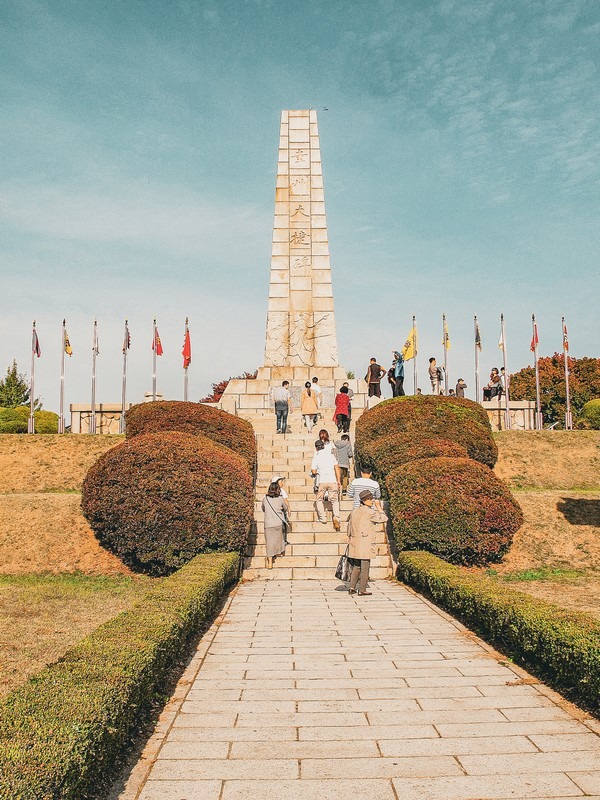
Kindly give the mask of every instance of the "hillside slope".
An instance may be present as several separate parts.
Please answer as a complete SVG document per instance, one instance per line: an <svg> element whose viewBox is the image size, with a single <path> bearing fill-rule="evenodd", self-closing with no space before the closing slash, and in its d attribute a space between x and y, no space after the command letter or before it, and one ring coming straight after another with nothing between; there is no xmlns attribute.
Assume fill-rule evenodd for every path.
<svg viewBox="0 0 600 800"><path fill-rule="evenodd" d="M120 561L100 547L80 511L80 487L87 471L101 454L122 441L122 436L54 436L0 435L0 573L67 572L78 571L103 574L127 571ZM510 484L524 510L525 522L499 571L503 573L535 567L597 569L600 565L600 432L577 431L573 432L502 432L495 435L501 454L495 472Z"/></svg>
<svg viewBox="0 0 600 800"><path fill-rule="evenodd" d="M106 574L129 573L128 569L114 556L100 546L81 513L79 492L86 472L100 455L123 440L123 436L0 435L0 573L12 575L47 572L58 573L78 571L89 574Z"/></svg>

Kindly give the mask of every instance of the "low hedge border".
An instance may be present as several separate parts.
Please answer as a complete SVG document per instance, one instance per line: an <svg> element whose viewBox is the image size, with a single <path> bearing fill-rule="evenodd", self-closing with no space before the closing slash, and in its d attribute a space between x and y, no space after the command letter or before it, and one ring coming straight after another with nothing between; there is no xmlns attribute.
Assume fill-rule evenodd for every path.
<svg viewBox="0 0 600 800"><path fill-rule="evenodd" d="M115 765L143 716L151 707L169 674L217 608L226 587L237 579L239 566L238 553L199 555L181 569L152 588L134 607L101 626L68 651L60 660L44 669L6 699L0 708L0 797L15 800L80 800L97 796L98 788L114 777Z"/></svg>
<svg viewBox="0 0 600 800"><path fill-rule="evenodd" d="M412 551L399 552L397 577L425 595L478 633L490 643L570 698L596 714L600 713L600 621L586 613L571 612L554 605L498 584L485 576L466 573L463 569L449 564L429 553Z"/></svg>

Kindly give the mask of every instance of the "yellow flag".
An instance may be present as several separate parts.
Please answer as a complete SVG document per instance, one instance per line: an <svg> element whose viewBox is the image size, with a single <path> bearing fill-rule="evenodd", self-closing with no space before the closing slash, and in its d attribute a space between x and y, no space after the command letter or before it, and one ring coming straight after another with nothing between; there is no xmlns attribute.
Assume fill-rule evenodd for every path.
<svg viewBox="0 0 600 800"><path fill-rule="evenodd" d="M450 350L451 346L448 329L447 323L444 318L443 327L443 345L446 350Z"/></svg>
<svg viewBox="0 0 600 800"><path fill-rule="evenodd" d="M414 324L404 345L402 351L402 356L405 362L412 359L417 355L417 330Z"/></svg>
<svg viewBox="0 0 600 800"><path fill-rule="evenodd" d="M72 356L73 352L68 335L68 334L65 328L64 337L64 350L67 355Z"/></svg>

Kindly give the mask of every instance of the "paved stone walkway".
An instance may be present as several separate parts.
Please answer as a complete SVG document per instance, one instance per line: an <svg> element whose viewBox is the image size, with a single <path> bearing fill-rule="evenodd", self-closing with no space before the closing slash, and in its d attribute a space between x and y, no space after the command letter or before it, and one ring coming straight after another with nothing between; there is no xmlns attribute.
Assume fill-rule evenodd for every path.
<svg viewBox="0 0 600 800"><path fill-rule="evenodd" d="M574 709L518 668L505 664L491 649L449 617L395 582L375 582L372 597L350 597L336 581L272 581L243 583L203 641L120 798L146 800L384 800L466 800L478 798L563 798L600 796L600 724Z"/></svg>

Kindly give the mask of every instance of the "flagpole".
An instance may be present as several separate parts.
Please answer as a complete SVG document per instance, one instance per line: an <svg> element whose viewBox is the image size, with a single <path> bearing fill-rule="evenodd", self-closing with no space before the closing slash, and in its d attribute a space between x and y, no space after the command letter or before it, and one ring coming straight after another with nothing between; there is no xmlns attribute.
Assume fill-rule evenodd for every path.
<svg viewBox="0 0 600 800"><path fill-rule="evenodd" d="M569 373L568 358L568 339L566 342L565 332L566 328L564 315L562 321L563 352L564 362L566 394L565 430L573 430L573 424L570 400Z"/></svg>
<svg viewBox="0 0 600 800"><path fill-rule="evenodd" d="M480 361L479 356L478 337L477 335L478 331L478 327L477 316L474 316L475 347L475 401L479 403L480 401Z"/></svg>
<svg viewBox="0 0 600 800"><path fill-rule="evenodd" d="M509 375L507 363L506 341L504 317L501 313L501 335L503 356L504 376L505 415L505 429L510 431L511 427L510 407L509 390Z"/></svg>
<svg viewBox="0 0 600 800"><path fill-rule="evenodd" d="M188 402L188 390L189 386L188 377L188 369L187 365L184 369L184 402ZM188 321L188 317L186 317L185 324L185 330L184 343L187 342L187 336L189 332Z"/></svg>
<svg viewBox="0 0 600 800"><path fill-rule="evenodd" d="M124 331L123 352L122 385L122 407L120 420L119 431L122 435L125 431L125 422L126 400L126 388L127 358L127 354L129 343L128 320L126 318Z"/></svg>
<svg viewBox="0 0 600 800"><path fill-rule="evenodd" d="M64 434L65 430L64 415L64 395L65 373L65 347L66 325L66 320L63 318L62 329L61 367L60 380L59 416L58 425L58 434Z"/></svg>
<svg viewBox="0 0 600 800"><path fill-rule="evenodd" d="M543 416L541 410L541 399L540 382L538 358L538 340L536 320L534 314L532 314L532 327L533 331L532 338L534 354L535 379L536 387L536 411L535 428L538 430L543 430Z"/></svg>
<svg viewBox="0 0 600 800"><path fill-rule="evenodd" d="M414 314L412 318L413 324L413 331L414 351L415 349L413 360L413 377L414 389L413 393L416 397L417 393L418 384L417 375L417 338L416 317Z"/></svg>
<svg viewBox="0 0 600 800"><path fill-rule="evenodd" d="M97 346L97 320L94 320L92 358L92 372L91 395L91 412L89 428L89 434L96 434L96 363L98 347Z"/></svg>
<svg viewBox="0 0 600 800"><path fill-rule="evenodd" d="M448 384L447 361L447 344L446 329L447 327L445 314L443 314L443 337L444 359L444 393L447 397L448 393Z"/></svg>
<svg viewBox="0 0 600 800"><path fill-rule="evenodd" d="M153 402L156 402L157 396L157 356L156 351L157 347L156 338L156 319L154 319L153 324L153 363L152 386L152 390Z"/></svg>
<svg viewBox="0 0 600 800"><path fill-rule="evenodd" d="M34 402L35 370L35 358L36 324L35 319L33 322L32 338L31 357L30 388L30 413L28 421L28 434L35 434Z"/></svg>

